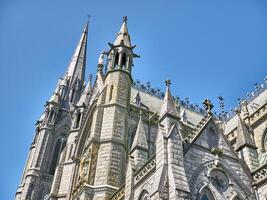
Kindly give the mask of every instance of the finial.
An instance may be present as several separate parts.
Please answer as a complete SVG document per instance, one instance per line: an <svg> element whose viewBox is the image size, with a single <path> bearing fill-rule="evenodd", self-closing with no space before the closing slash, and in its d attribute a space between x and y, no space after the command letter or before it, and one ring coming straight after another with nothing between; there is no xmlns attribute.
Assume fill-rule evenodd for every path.
<svg viewBox="0 0 267 200"><path fill-rule="evenodd" d="M170 86L171 84L171 79L170 81L169 79L165 81L166 86Z"/></svg>
<svg viewBox="0 0 267 200"><path fill-rule="evenodd" d="M127 23L128 17L126 16L123 17L123 22Z"/></svg>
<svg viewBox="0 0 267 200"><path fill-rule="evenodd" d="M87 20L89 23L91 16L89 13L87 16Z"/></svg>
<svg viewBox="0 0 267 200"><path fill-rule="evenodd" d="M236 114L237 114L239 117L241 113L241 109L240 108L236 108L234 109Z"/></svg>
<svg viewBox="0 0 267 200"><path fill-rule="evenodd" d="M207 113L210 113L213 107L214 107L210 100L209 99L205 99L203 102L203 104Z"/></svg>

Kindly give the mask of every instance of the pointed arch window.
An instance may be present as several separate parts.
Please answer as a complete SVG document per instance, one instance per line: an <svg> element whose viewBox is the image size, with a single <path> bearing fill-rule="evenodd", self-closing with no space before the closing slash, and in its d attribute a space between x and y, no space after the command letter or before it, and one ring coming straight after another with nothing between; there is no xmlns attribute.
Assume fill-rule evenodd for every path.
<svg viewBox="0 0 267 200"><path fill-rule="evenodd" d="M81 117L81 113L79 110L77 116L76 121L75 128L78 128L80 124Z"/></svg>
<svg viewBox="0 0 267 200"><path fill-rule="evenodd" d="M111 101L113 97L113 93L114 87L115 86L111 85L110 88L109 101Z"/></svg>
<svg viewBox="0 0 267 200"><path fill-rule="evenodd" d="M115 54L114 67L116 68L118 66L119 62L119 53L117 51Z"/></svg>
<svg viewBox="0 0 267 200"><path fill-rule="evenodd" d="M53 109L51 109L48 121L48 123L52 123L54 118L55 113L54 113Z"/></svg>
<svg viewBox="0 0 267 200"><path fill-rule="evenodd" d="M200 193L199 197L201 197L197 199L201 200L215 200L215 199L212 193L209 188L208 189L205 185L204 188L200 189Z"/></svg>
<svg viewBox="0 0 267 200"><path fill-rule="evenodd" d="M127 57L125 53L123 53L122 57L122 61L121 65L123 69L126 69Z"/></svg>
<svg viewBox="0 0 267 200"><path fill-rule="evenodd" d="M150 200L150 197L148 192L147 191L143 191L140 196L138 200Z"/></svg>

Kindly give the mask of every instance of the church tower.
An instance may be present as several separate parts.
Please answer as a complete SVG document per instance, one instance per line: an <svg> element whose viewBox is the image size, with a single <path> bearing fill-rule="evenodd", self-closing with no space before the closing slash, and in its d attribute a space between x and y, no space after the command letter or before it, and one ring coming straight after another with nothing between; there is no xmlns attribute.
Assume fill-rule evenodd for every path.
<svg viewBox="0 0 267 200"><path fill-rule="evenodd" d="M80 40L75 51L68 68L63 78L59 80L56 88L52 96L48 102L46 102L45 109L40 119L36 124L36 132L32 143L30 147L29 155L26 163L21 181L16 194L16 200L27 200L25 199L38 200L47 198L50 191L56 168L60 158L60 155L65 148L67 139L71 125L70 108L79 101L83 89L85 68L86 56L86 48L88 29L88 22L84 29Z"/></svg>
<svg viewBox="0 0 267 200"><path fill-rule="evenodd" d="M109 44L111 48L108 53L108 66L104 81L104 86L106 89L106 94L103 106L103 119L100 137L100 143L97 160L102 162L97 162L94 186L103 188L101 192L95 194L95 199L108 199L112 193L124 183L125 177L124 177L126 165L126 138L128 111L130 100L130 94L132 83L131 69L133 64L133 59L135 55L133 52L133 46L131 46L130 37L127 27L127 17L124 17L123 23L119 32L113 44Z"/></svg>

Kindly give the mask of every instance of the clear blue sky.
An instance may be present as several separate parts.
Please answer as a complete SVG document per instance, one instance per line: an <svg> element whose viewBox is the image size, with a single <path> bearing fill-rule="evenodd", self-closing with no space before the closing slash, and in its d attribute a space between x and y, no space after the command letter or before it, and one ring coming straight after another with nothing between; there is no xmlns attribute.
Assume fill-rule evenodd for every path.
<svg viewBox="0 0 267 200"><path fill-rule="evenodd" d="M189 97L191 102L200 104L204 98L209 97L217 107L217 96L222 95L226 100L226 108L235 106L238 98L253 90L253 84L262 80L267 73L267 0L219 0L131 1L89 0L61 1L48 0L44 1L34 0L0 0L0 74L1 93L0 97L1 113L0 117L1 131L0 200L13 199L25 162L34 131L34 123L40 117L45 102L50 96L55 87L57 80L64 72L80 36L88 14L92 15L89 32L87 62L87 75L95 72L99 52L108 47L107 43L114 40L115 36L119 29L124 15L128 15L128 25L131 36L132 42L137 45L136 52L141 55L141 59L136 59L133 71L133 77L144 82L150 81L154 87L164 88L164 80L168 78L172 80L172 93L183 97Z"/></svg>

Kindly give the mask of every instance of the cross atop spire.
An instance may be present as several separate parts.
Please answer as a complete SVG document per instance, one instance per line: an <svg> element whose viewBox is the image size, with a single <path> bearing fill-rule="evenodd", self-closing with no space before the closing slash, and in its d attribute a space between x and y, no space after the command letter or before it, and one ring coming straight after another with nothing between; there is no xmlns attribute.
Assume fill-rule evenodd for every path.
<svg viewBox="0 0 267 200"><path fill-rule="evenodd" d="M123 17L123 22L127 23L128 17L126 16Z"/></svg>
<svg viewBox="0 0 267 200"><path fill-rule="evenodd" d="M170 86L171 84L171 79L170 81L169 79L165 81L166 86Z"/></svg>

